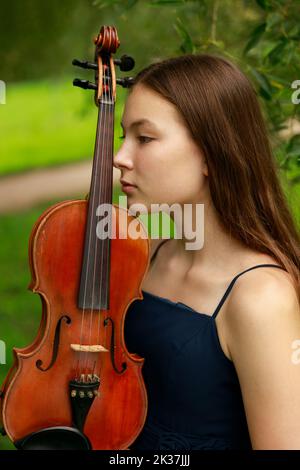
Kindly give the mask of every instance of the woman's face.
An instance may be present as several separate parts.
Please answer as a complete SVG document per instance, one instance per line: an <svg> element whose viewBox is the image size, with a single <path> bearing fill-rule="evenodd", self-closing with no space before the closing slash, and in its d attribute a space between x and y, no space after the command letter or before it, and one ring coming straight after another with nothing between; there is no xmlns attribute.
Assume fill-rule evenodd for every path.
<svg viewBox="0 0 300 470"><path fill-rule="evenodd" d="M130 92L125 105L122 121L124 139L121 147L114 158L114 166L120 169L122 179L137 186L131 192L126 193L128 206L135 203L143 203L147 208L148 212L151 208L151 204L160 204L165 203L171 206L174 203L184 204L189 203L204 202L208 188L207 167L201 152L192 139L179 113L174 105L152 90L141 84L137 84Z"/></svg>

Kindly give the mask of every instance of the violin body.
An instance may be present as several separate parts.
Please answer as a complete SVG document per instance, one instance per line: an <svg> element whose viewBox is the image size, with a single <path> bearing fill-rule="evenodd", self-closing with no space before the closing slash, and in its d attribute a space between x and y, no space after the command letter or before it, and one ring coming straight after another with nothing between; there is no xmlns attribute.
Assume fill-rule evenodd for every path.
<svg viewBox="0 0 300 470"><path fill-rule="evenodd" d="M145 421L147 409L147 396L141 372L144 359L127 351L123 335L123 329L126 312L133 300L142 298L140 286L149 264L149 241L147 237L136 239L130 238L127 228L134 218L128 214L127 210L114 205L113 219L118 237L111 239L109 309L87 309L83 321L83 309L78 307L78 290L82 265L88 205L87 200L75 200L58 203L42 214L33 228L29 245L29 257L32 279L29 289L41 296L43 308L40 326L36 337L32 344L22 349L14 348L15 361L2 391L2 418L6 433L13 442L19 442L26 436L46 428L60 426L79 428L90 442L92 449L127 449L140 432ZM82 385L88 387L89 382L93 383L95 372L100 382L96 391L87 388L85 392L76 388L75 378L79 366ZM90 405L84 409L87 396L92 397ZM86 350L79 344L92 345Z"/></svg>

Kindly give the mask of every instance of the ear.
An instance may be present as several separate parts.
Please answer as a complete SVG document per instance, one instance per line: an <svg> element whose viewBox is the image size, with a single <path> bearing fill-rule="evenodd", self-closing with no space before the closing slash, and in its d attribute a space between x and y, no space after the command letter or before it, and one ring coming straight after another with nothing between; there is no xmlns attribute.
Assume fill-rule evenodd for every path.
<svg viewBox="0 0 300 470"><path fill-rule="evenodd" d="M208 176L208 168L207 161L205 160L203 168L203 174L206 176Z"/></svg>

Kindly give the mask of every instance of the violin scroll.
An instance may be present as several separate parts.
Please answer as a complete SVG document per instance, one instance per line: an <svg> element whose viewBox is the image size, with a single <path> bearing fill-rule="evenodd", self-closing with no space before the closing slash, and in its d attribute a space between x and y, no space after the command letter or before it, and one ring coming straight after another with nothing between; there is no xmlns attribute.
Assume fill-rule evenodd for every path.
<svg viewBox="0 0 300 470"><path fill-rule="evenodd" d="M120 44L118 37L116 28L113 26L102 26L99 35L94 38L94 42L99 51L99 52L112 54L110 53L115 53Z"/></svg>
<svg viewBox="0 0 300 470"><path fill-rule="evenodd" d="M111 103L115 101L116 95L116 83L128 89L133 84L134 78L130 77L116 78L115 75L114 65L119 66L121 71L129 71L134 68L135 62L133 58L125 54L119 59L112 59L111 54L115 53L120 44L117 33L116 28L112 26L102 26L99 34L94 38L95 48L95 62L81 61L75 58L72 62L73 65L83 68L95 70L95 83L77 78L73 80L73 85L86 89L91 89L95 90L95 102L98 107L100 100L104 103Z"/></svg>

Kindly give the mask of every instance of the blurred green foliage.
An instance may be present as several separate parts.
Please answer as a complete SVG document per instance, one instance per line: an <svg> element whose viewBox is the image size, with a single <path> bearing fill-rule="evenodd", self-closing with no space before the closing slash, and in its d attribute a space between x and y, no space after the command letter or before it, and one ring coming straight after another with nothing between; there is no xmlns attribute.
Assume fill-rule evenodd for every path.
<svg viewBox="0 0 300 470"><path fill-rule="evenodd" d="M92 59L94 52L93 38L102 24L114 24L117 28L121 44L116 56L126 53L133 56L136 61L135 73L151 62L182 53L206 52L220 54L236 62L253 81L257 89L269 128L273 147L281 168L285 170L295 163L298 169L293 178L297 182L300 178L300 138L299 123L300 105L292 103L292 95L298 90L292 89L292 83L300 79L300 43L299 0L105 0L53 0L47 3L36 0L16 1L0 0L2 21L0 33L0 78L7 82L8 98L13 81L35 80L47 78L58 80L71 74L91 79L93 72L72 69L71 62L73 58ZM24 110L37 105L20 102L20 109ZM298 122L298 129L291 131L293 122ZM54 97L53 108L60 109ZM54 126L46 119L50 129ZM117 70L117 76L125 75ZM55 150L49 145L50 152Z"/></svg>
<svg viewBox="0 0 300 470"><path fill-rule="evenodd" d="M0 74L2 79L9 83L15 81L33 80L48 77L58 78L67 74L70 69L71 61L75 53L80 55L88 52L93 53L92 33L96 33L102 20L100 15L95 14L95 10L92 6L92 0L53 0L49 1L31 0L14 1L6 0L0 0L1 27L0 32Z"/></svg>
<svg viewBox="0 0 300 470"><path fill-rule="evenodd" d="M149 34L141 35L140 42L141 47L156 34L155 47L159 46L159 59L173 55L189 53L213 53L222 55L235 62L252 80L257 90L269 129L274 151L281 168L286 170L296 165L297 169L291 181L297 183L300 178L300 125L297 131L290 132L289 128L294 121L300 118L300 105L292 103L292 96L295 91L292 87L293 82L300 78L300 24L299 19L300 7L299 0L244 0L238 1L226 0L133 0L121 1L93 0L102 12L113 9L117 22L121 17L132 29L141 18L140 29L144 27L143 21L147 11L147 18L156 18ZM169 29L173 24L173 31L168 41L161 41L161 19L167 10L169 14L169 20L163 30ZM168 49L172 43L172 50Z"/></svg>

